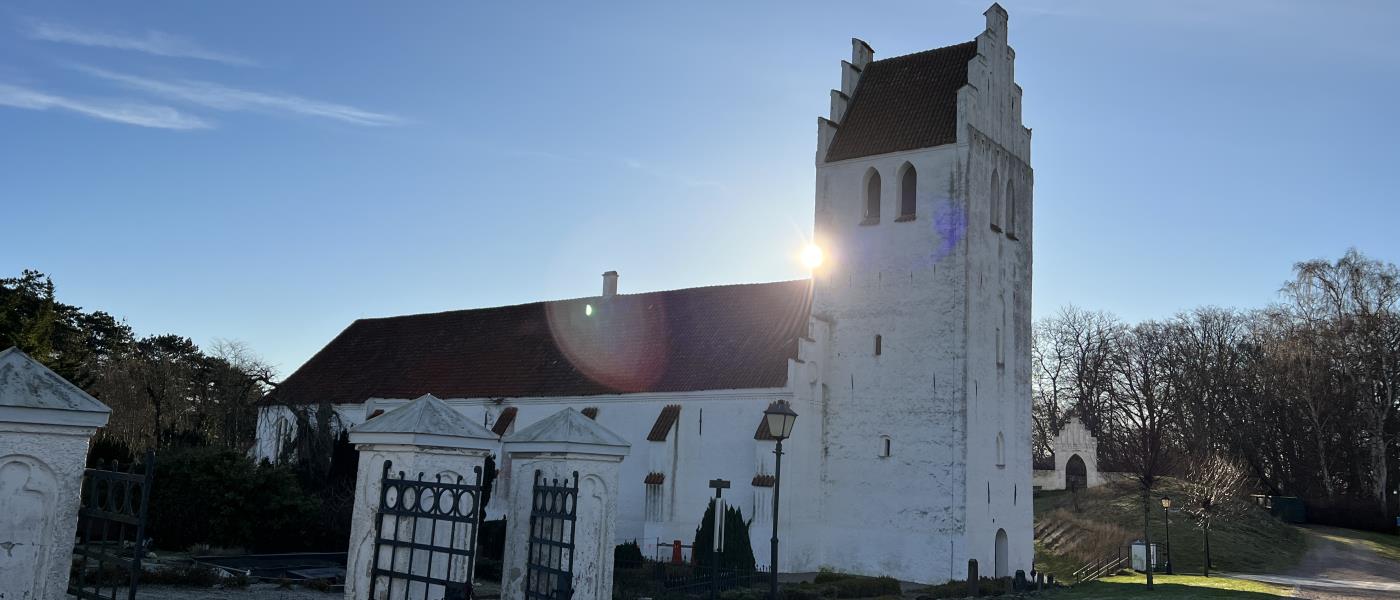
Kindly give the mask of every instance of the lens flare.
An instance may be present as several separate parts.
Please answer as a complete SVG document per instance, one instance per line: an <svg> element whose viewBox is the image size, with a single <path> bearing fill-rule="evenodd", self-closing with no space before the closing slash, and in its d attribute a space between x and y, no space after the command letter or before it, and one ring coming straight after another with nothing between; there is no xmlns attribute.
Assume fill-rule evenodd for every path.
<svg viewBox="0 0 1400 600"><path fill-rule="evenodd" d="M814 244L809 243L801 250L801 261L808 269L814 269L820 266L823 261L823 253L821 248Z"/></svg>

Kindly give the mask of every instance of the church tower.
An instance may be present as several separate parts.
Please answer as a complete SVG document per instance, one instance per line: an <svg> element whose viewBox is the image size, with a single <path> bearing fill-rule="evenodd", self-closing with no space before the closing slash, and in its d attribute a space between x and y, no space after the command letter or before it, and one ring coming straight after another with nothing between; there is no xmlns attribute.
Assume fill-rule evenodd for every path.
<svg viewBox="0 0 1400 600"><path fill-rule="evenodd" d="M928 582L965 578L968 559L977 559L983 575L1007 575L1032 568L1032 510L1030 431L1030 319L1033 209L1029 130L1021 122L1021 91L1014 81L1014 52L1007 43L1007 12L997 4L986 10L986 29L971 42L876 61L871 46L853 39L851 60L841 62L841 90L832 90L830 117L819 119L816 164L815 238L828 260L814 272L813 327L826 333L821 366L821 456L813 457L822 490L819 510L827 532L821 562L867 573Z"/></svg>

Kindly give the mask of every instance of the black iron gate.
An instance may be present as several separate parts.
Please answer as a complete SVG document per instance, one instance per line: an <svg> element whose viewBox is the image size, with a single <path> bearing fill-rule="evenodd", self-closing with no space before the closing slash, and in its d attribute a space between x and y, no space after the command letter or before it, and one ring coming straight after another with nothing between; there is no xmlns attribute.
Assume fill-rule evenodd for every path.
<svg viewBox="0 0 1400 600"><path fill-rule="evenodd" d="M68 586L68 594L84 600L116 600L119 589L125 589L124 596L129 600L135 600L141 572L141 563L146 553L145 526L151 486L154 474L154 454L147 452L141 470L133 461L124 472L114 460L106 470L99 461L97 468L87 468L83 475L73 565Z"/></svg>
<svg viewBox="0 0 1400 600"><path fill-rule="evenodd" d="M444 481L441 474L426 482L423 473L409 480L401 470L395 478L389 460L383 466L381 497L375 525L376 547L368 596L377 599L376 590L383 589L389 599L466 600L472 597L471 581L474 568L482 471L479 466L474 469L474 483L468 483L459 475L455 481Z"/></svg>
<svg viewBox="0 0 1400 600"><path fill-rule="evenodd" d="M524 594L526 600L569 600L572 596L572 580L577 502L579 478L577 471L572 474L572 483L567 479L562 483L557 479L547 481L538 470L534 473L527 565Z"/></svg>

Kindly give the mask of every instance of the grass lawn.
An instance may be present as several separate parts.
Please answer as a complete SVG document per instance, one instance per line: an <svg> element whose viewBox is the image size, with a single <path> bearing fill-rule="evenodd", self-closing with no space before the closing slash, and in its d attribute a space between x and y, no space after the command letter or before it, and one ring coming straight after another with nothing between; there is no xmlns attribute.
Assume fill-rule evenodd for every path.
<svg viewBox="0 0 1400 600"><path fill-rule="evenodd" d="M1349 543L1358 543L1369 548L1384 557L1391 560L1400 561L1400 536L1373 532L1322 526L1309 526L1316 532L1329 539Z"/></svg>
<svg viewBox="0 0 1400 600"><path fill-rule="evenodd" d="M1251 507L1244 514L1217 520L1211 538L1213 570L1244 572L1281 572L1299 561L1307 546L1306 539L1299 529L1273 518L1261 509ZM1133 537L1140 537L1143 525L1141 496L1133 484L1108 484L1080 493L1075 518L1111 523L1125 527ZM1203 565L1202 536L1200 528L1182 513L1174 512L1171 519L1170 555L1177 574L1200 574ZM1149 513L1153 540L1160 544L1166 540L1162 510L1156 501L1165 494L1184 501L1186 489L1175 479L1164 478L1151 496L1152 505ZM1074 499L1067 492L1041 493L1033 500L1037 519L1046 518L1057 509L1074 510ZM1054 557L1037 547L1037 567L1064 578L1066 564L1083 564L1081 560L1064 561L1065 557ZM1390 550L1400 557L1400 539L1392 536Z"/></svg>
<svg viewBox="0 0 1400 600"><path fill-rule="evenodd" d="M1177 576L1160 575L1154 576L1154 590L1148 591L1145 586L1145 575L1134 574L1107 577L1096 581L1079 585L1053 595L1055 600L1094 600L1145 599L1153 600L1196 599L1273 600L1280 597L1291 597L1291 588L1244 580L1221 577Z"/></svg>

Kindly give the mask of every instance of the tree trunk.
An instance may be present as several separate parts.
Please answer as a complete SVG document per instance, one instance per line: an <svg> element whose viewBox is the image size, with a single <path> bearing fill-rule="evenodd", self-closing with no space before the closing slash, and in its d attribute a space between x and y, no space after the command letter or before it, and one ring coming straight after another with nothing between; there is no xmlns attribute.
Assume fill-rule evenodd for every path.
<svg viewBox="0 0 1400 600"><path fill-rule="evenodd" d="M1150 490L1145 487L1142 490L1142 502L1144 522L1145 559L1146 567L1146 584L1148 589L1152 589L1153 585L1153 557L1150 529L1150 508L1149 504L1150 496Z"/></svg>
<svg viewBox="0 0 1400 600"><path fill-rule="evenodd" d="M1210 540L1209 542L1210 532L1210 521L1208 517L1204 524L1203 530L1204 546L1204 557L1203 568L1205 578L1210 576L1211 563Z"/></svg>

